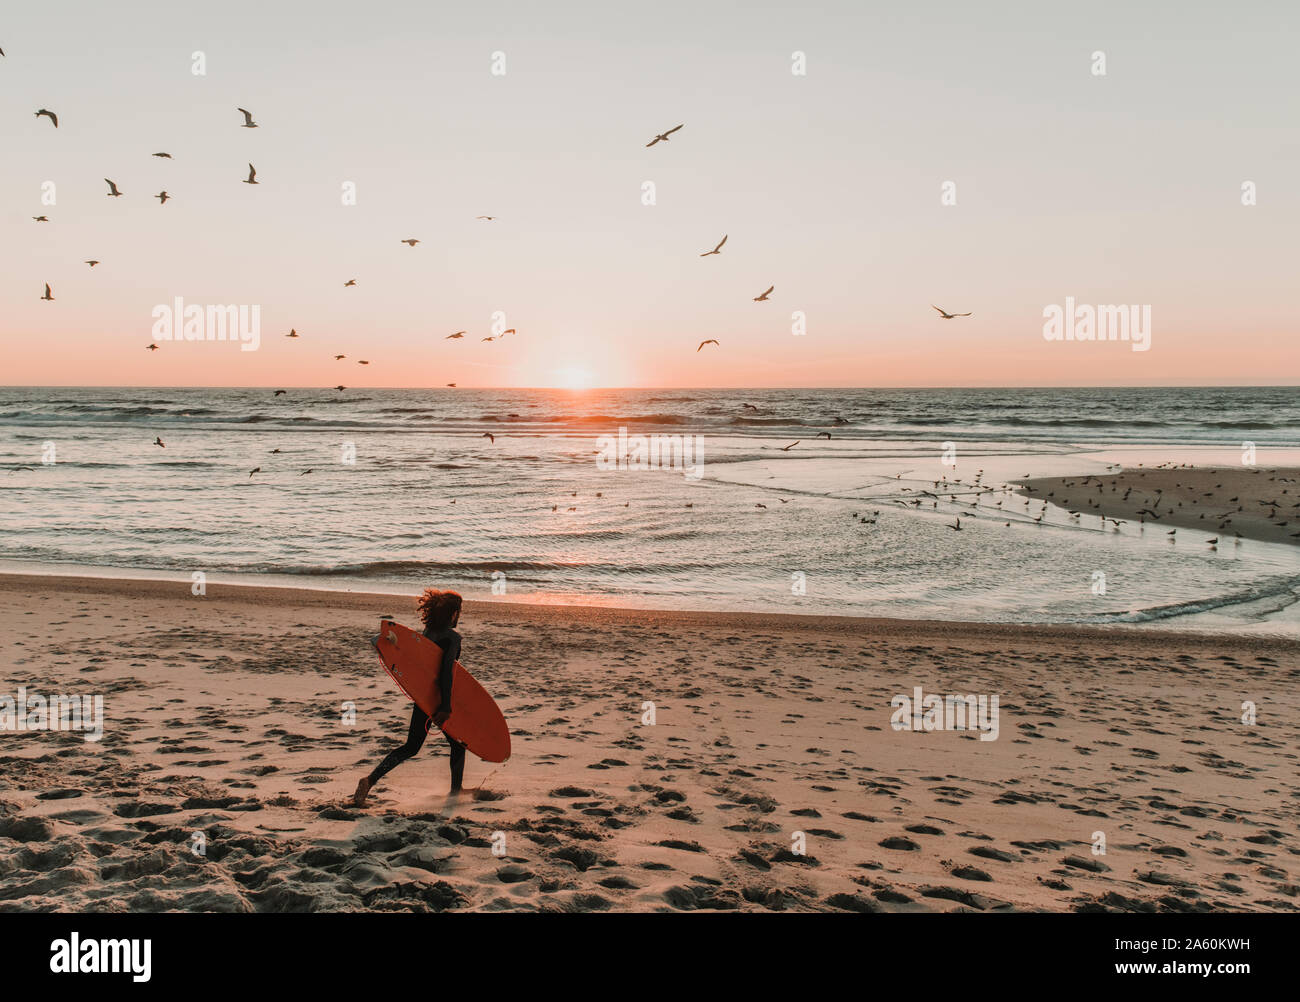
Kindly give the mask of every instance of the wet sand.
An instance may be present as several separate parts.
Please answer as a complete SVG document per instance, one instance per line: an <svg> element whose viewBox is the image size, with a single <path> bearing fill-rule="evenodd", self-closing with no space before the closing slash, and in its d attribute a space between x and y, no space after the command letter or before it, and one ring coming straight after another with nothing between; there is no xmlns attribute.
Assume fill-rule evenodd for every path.
<svg viewBox="0 0 1300 1002"><path fill-rule="evenodd" d="M413 601L385 596L210 585L206 597L192 596L187 583L0 575L4 669L0 695L103 694L106 720L101 742L68 731L0 731L0 910L193 911L693 910L800 911L1294 911L1300 908L1300 694L1296 644L1285 640L1112 630L466 603L463 662L500 702L513 731L513 758L499 766L469 756L463 794L449 798L445 742L437 737L378 784L365 810L342 806L359 778L405 737L409 709L367 643L384 612L415 626ZM967 730L895 731L891 698L925 692L999 696L998 739ZM1242 723L1245 701L1257 705L1257 722Z"/></svg>
<svg viewBox="0 0 1300 1002"><path fill-rule="evenodd" d="M1188 528L1202 530L1226 544L1236 537L1296 545L1300 540L1300 469L1251 467L1223 468L1133 467L1099 475L1028 479L1017 482L1023 495L1080 513L1082 517L1105 517L1125 522L1118 529L1125 532Z"/></svg>

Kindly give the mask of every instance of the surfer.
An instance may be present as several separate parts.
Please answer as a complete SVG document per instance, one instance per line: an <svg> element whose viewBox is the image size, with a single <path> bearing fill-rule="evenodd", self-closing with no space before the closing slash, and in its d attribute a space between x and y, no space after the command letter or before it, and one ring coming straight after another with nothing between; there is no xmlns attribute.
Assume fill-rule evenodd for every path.
<svg viewBox="0 0 1300 1002"><path fill-rule="evenodd" d="M399 764L417 754L423 744L431 723L441 727L450 715L453 667L461 653L461 637L455 630L462 608L462 597L455 592L425 589L418 601L417 609L424 624L424 634L443 651L439 674L440 702L432 718L414 702L406 742L389 753L369 775L359 780L352 802L355 807L363 807L369 792L379 779ZM450 749L451 793L456 795L461 789L465 762L466 746L446 735Z"/></svg>

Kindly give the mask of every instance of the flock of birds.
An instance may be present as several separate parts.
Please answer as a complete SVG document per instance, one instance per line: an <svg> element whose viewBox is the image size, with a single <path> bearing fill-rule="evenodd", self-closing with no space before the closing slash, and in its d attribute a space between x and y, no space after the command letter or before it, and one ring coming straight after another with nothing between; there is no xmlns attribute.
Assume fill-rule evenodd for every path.
<svg viewBox="0 0 1300 1002"><path fill-rule="evenodd" d="M685 127L682 123L662 133L658 133L645 147L652 147L661 142L669 142L671 136ZM241 107L236 108L244 118L240 128L251 129L260 128L251 111ZM712 249L698 254L702 258L720 255L730 236L725 234ZM48 118L55 129L59 127L58 114L42 107L34 113L38 116ZM951 313L931 304L944 320L972 316L971 312ZM248 176L240 182L249 185L258 185L257 172L253 163L248 162ZM107 196L117 198L125 194L112 179L104 178L109 189ZM771 284L766 290L753 298L753 302L769 302L776 285ZM482 338L482 342L500 341L506 334L517 333L512 327L501 334ZM151 197L159 199L161 206L174 197L165 189ZM721 346L717 339L710 338L700 342L696 350L697 354L707 345ZM55 301L51 286L47 281L41 300ZM398 241L413 249L421 242L419 238L409 237ZM165 151L152 153L153 157L171 160L173 155ZM491 222L499 218L491 215L478 215L475 219ZM345 288L357 287L356 278L349 278L343 284ZM467 332L461 331L447 336L446 340L464 337ZM31 217L39 223L50 222L48 215ZM99 260L84 261L92 268L99 264ZM285 337L298 338L297 330L292 330ZM146 350L157 351L159 346L152 342ZM334 388L341 392L348 387L339 385ZM335 360L342 360L347 356L337 355ZM455 387L455 383L447 383L447 387ZM358 364L370 364L364 361Z"/></svg>

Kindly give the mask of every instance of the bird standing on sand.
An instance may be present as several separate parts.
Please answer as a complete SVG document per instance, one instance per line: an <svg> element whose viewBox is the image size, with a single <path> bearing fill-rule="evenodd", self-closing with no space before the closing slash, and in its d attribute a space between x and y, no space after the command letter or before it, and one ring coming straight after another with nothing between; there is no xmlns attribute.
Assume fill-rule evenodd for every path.
<svg viewBox="0 0 1300 1002"><path fill-rule="evenodd" d="M706 344L712 344L720 346L719 342L715 339L708 339L701 342L697 348L697 354Z"/></svg>
<svg viewBox="0 0 1300 1002"><path fill-rule="evenodd" d="M254 166L250 163L248 164L249 170L249 175L247 179L244 179L242 183L250 184L250 185L259 183L256 179L256 172Z"/></svg>
<svg viewBox="0 0 1300 1002"><path fill-rule="evenodd" d="M661 134L657 134L653 140L645 145L647 149L660 142L667 142L672 134L681 129L685 125L683 123Z"/></svg>
<svg viewBox="0 0 1300 1002"><path fill-rule="evenodd" d="M772 285L758 297L754 297L753 301L760 302L768 301L770 295L774 290L774 285Z"/></svg>
<svg viewBox="0 0 1300 1002"><path fill-rule="evenodd" d="M49 283L45 283L44 288L44 295L39 298L49 301L54 301Z"/></svg>
<svg viewBox="0 0 1300 1002"><path fill-rule="evenodd" d="M729 236L725 234L721 241L716 245L714 249L708 252L701 253L699 256L703 257L705 256L718 255L722 247L726 242Z"/></svg>
<svg viewBox="0 0 1300 1002"><path fill-rule="evenodd" d="M254 122L250 112L242 108L236 109L243 114L245 121L241 127L248 128L256 128L259 126Z"/></svg>
<svg viewBox="0 0 1300 1002"><path fill-rule="evenodd" d="M35 112L35 115L39 117L44 116L49 118L56 129L58 128L58 118L55 113L46 109L41 109Z"/></svg>
<svg viewBox="0 0 1300 1002"><path fill-rule="evenodd" d="M941 315L942 319L950 319L957 317L969 316L973 313L948 313L932 304L932 308L936 309Z"/></svg>
<svg viewBox="0 0 1300 1002"><path fill-rule="evenodd" d="M115 183L111 180L104 178L105 182L109 185L110 190L107 194L107 197L121 197L122 194L118 189Z"/></svg>

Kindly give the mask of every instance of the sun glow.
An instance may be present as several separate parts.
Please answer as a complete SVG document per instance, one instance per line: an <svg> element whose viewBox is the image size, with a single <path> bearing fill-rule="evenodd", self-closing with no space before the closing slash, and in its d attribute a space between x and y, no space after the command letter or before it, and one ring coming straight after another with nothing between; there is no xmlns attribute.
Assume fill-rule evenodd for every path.
<svg viewBox="0 0 1300 1002"><path fill-rule="evenodd" d="M593 385L594 376L589 370L578 367L568 366L554 370L555 387L577 390L588 389Z"/></svg>

